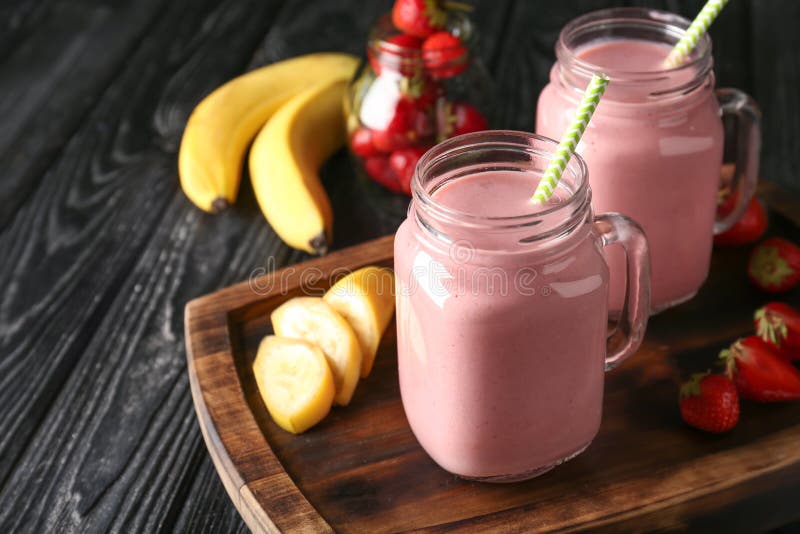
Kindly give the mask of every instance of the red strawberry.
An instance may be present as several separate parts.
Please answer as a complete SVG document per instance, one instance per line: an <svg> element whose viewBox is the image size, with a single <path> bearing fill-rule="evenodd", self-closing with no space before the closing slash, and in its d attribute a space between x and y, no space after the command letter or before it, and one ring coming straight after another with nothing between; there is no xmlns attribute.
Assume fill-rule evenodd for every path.
<svg viewBox="0 0 800 534"><path fill-rule="evenodd" d="M417 163L422 156L428 149L428 147L420 147L418 146L397 150L390 155L389 160L389 165L398 178L402 191L408 195L411 195L411 182Z"/></svg>
<svg viewBox="0 0 800 534"><path fill-rule="evenodd" d="M471 105L466 103L446 103L439 118L439 141L462 134L480 131L488 129L488 122L478 109Z"/></svg>
<svg viewBox="0 0 800 534"><path fill-rule="evenodd" d="M406 98L401 98L397 103L391 120L385 129L373 131L373 144L379 150L385 152L391 152L398 149L407 147L432 135L433 131L429 115L424 111L417 108L412 101Z"/></svg>
<svg viewBox="0 0 800 534"><path fill-rule="evenodd" d="M419 109L431 109L443 93L443 88L435 81L431 79L425 79L424 81L423 88L417 93L413 93L412 97L416 107Z"/></svg>
<svg viewBox="0 0 800 534"><path fill-rule="evenodd" d="M421 70L421 51L422 39L406 34L397 34L386 39L378 44L376 49L368 49L368 57L370 64L377 75L381 74L385 68L391 71L399 72L404 76L412 76Z"/></svg>
<svg viewBox="0 0 800 534"><path fill-rule="evenodd" d="M374 156L365 159L364 166L366 173L375 181L391 191L399 193L404 192L397 177L389 166L388 158L385 156Z"/></svg>
<svg viewBox="0 0 800 534"><path fill-rule="evenodd" d="M391 43L388 45L381 46L388 50L397 50L401 48L413 49L417 50L421 48L422 43L422 39L408 34L401 33L390 37L385 40L385 43ZM390 45L396 45L394 47Z"/></svg>
<svg viewBox="0 0 800 534"><path fill-rule="evenodd" d="M373 142L376 148L383 152L388 152L411 145L414 141L412 124L413 120L412 117L415 113L414 107L409 100L403 98L398 100L391 119L387 126L383 129L373 131Z"/></svg>
<svg viewBox="0 0 800 534"><path fill-rule="evenodd" d="M447 20L447 13L438 0L395 0L392 12L392 21L398 29L410 35L421 38L425 38L444 26Z"/></svg>
<svg viewBox="0 0 800 534"><path fill-rule="evenodd" d="M717 433L729 431L737 424L739 416L739 402L736 387L726 376L715 374L694 374L690 380L681 387L680 396L680 411L685 422L691 426L708 432Z"/></svg>
<svg viewBox="0 0 800 534"><path fill-rule="evenodd" d="M730 229L714 237L714 244L718 246L737 246L752 243L756 241L766 232L767 220L766 212L758 200L754 197L749 204L747 209L741 219L734 224Z"/></svg>
<svg viewBox="0 0 800 534"><path fill-rule="evenodd" d="M722 351L719 356L725 363L727 376L733 380L741 396L759 402L776 402L800 399L800 373L797 369L774 353L762 339L756 336L748 336L733 343L730 348Z"/></svg>
<svg viewBox="0 0 800 534"><path fill-rule="evenodd" d="M780 302L770 302L755 312L754 319L757 335L780 355L791 360L800 360L800 312L787 304Z"/></svg>
<svg viewBox="0 0 800 534"><path fill-rule="evenodd" d="M800 281L800 248L790 241L780 238L769 238L764 241L754 248L750 256L747 269L748 276L755 285L768 292L781 292L789 290Z"/></svg>
<svg viewBox="0 0 800 534"><path fill-rule="evenodd" d="M366 158L377 155L379 153L373 144L372 133L368 128L362 127L354 131L350 138L350 147L353 153L364 158Z"/></svg>
<svg viewBox="0 0 800 534"><path fill-rule="evenodd" d="M422 55L423 63L430 76L441 79L451 78L461 73L467 68L469 58L467 49L459 38L446 31L440 31L427 38L422 45Z"/></svg>

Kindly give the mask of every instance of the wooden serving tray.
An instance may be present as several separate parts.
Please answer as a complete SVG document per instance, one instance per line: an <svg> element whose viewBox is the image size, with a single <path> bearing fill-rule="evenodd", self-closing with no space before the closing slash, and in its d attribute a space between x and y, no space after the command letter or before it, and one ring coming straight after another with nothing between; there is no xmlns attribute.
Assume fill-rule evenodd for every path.
<svg viewBox="0 0 800 534"><path fill-rule="evenodd" d="M710 278L696 299L652 318L647 338L637 355L607 376L603 422L598 437L585 453L537 479L521 483L496 485L464 481L438 468L420 447L408 427L399 396L394 327L388 329L371 376L361 382L349 407L335 408L323 422L299 437L281 430L271 420L259 396L250 368L260 339L271 332L268 315L277 305L307 289L325 290L325 281L335 268L355 269L368 264L392 265L392 236L344 250L197 299L187 304L185 318L188 367L195 406L208 449L230 497L253 532L323 531L362 532L421 530L438 531L520 531L597 528L635 530L722 527L735 531L762 530L800 518L800 403L765 405L743 402L740 424L728 435L714 436L690 429L682 423L676 406L680 378L714 365L719 350L735 338L752 333L752 312L770 298L749 285L744 276L748 249L715 250ZM770 233L800 241L800 202L767 183L759 193L770 208ZM798 291L781 298L797 305Z"/></svg>

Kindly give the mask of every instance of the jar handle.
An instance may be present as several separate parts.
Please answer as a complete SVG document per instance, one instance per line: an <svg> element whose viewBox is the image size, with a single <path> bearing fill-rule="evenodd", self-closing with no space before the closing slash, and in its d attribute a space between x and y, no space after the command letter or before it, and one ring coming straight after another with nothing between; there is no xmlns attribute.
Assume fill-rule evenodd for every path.
<svg viewBox="0 0 800 534"><path fill-rule="evenodd" d="M720 105L722 117L731 116L735 119L736 145L736 159L731 182L731 193L735 199L735 205L730 213L715 221L714 228L715 235L730 229L744 214L755 192L758 176L761 141L762 134L761 125L761 113L755 101L745 93L736 89L728 88L721 88L716 90L716 96Z"/></svg>
<svg viewBox="0 0 800 534"><path fill-rule="evenodd" d="M625 298L621 315L616 330L625 336L621 347L605 358L606 372L614 368L636 352L644 337L649 316L650 300L650 267L649 246L644 232L636 222L626 216L616 213L608 213L595 217L594 226L600 237L604 247L618 242L625 252L627 269Z"/></svg>

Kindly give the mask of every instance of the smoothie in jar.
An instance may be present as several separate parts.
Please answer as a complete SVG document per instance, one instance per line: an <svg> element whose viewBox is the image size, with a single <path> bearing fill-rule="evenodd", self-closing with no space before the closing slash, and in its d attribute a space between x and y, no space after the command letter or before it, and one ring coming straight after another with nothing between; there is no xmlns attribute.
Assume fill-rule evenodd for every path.
<svg viewBox="0 0 800 534"><path fill-rule="evenodd" d="M714 89L710 40L705 36L683 66L668 69L663 63L688 22L677 16L653 10L631 8L606 10L575 19L562 31L557 47L558 61L552 70L550 82L539 96L536 132L557 139L565 130L577 104L579 95L591 72L602 71L612 80L577 149L589 167L596 211L621 212L642 224L650 243L652 259L652 310L658 311L693 297L708 275L714 230L723 231L738 219L753 192L758 158L758 127L749 115L740 118L743 151L738 156L736 186L740 188L738 209L725 221L715 221L724 143L720 104ZM623 258L610 249L611 309L621 309L624 278ZM737 92L736 98L748 104L747 96Z"/></svg>
<svg viewBox="0 0 800 534"><path fill-rule="evenodd" d="M609 365L606 354L608 271L602 252L602 231L594 224L583 164L575 157L549 204L537 206L530 199L556 143L520 133L492 132L454 139L436 148L421 161L409 217L398 230L395 243L395 270L397 281L398 364L403 405L414 434L431 457L446 470L468 478L502 481L525 479L545 471L585 449L597 433L601 419L604 369ZM639 316L636 330L645 328ZM628 344L626 355L636 349Z"/></svg>

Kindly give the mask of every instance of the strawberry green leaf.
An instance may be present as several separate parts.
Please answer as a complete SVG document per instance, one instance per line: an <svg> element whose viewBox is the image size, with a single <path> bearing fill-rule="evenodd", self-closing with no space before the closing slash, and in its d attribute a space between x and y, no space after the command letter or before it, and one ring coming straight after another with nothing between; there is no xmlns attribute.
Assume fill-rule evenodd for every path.
<svg viewBox="0 0 800 534"><path fill-rule="evenodd" d="M739 342L737 341L732 347L731 349L724 349L720 352L719 357L724 363L725 367L725 372L728 377L732 380L737 371L736 366L735 350Z"/></svg>
<svg viewBox="0 0 800 534"><path fill-rule="evenodd" d="M441 8L438 0L425 0L425 14L431 27L440 28L444 26L447 20L447 12Z"/></svg>
<svg viewBox="0 0 800 534"><path fill-rule="evenodd" d="M680 393L680 398L684 398L692 396L696 396L700 395L701 391L700 382L703 378L709 374L709 371L704 373L696 373L692 374L690 380L686 382L681 386Z"/></svg>
<svg viewBox="0 0 800 534"><path fill-rule="evenodd" d="M757 323L757 335L762 338L765 342L770 342L780 348L782 341L788 337L788 330L787 326L781 317L775 315L764 308L761 308L755 312L754 317Z"/></svg>
<svg viewBox="0 0 800 534"><path fill-rule="evenodd" d="M786 260L780 256L778 247L770 246L762 246L756 250L751 262L751 275L758 280L760 284L766 287L780 286L788 277L794 274L794 271Z"/></svg>

